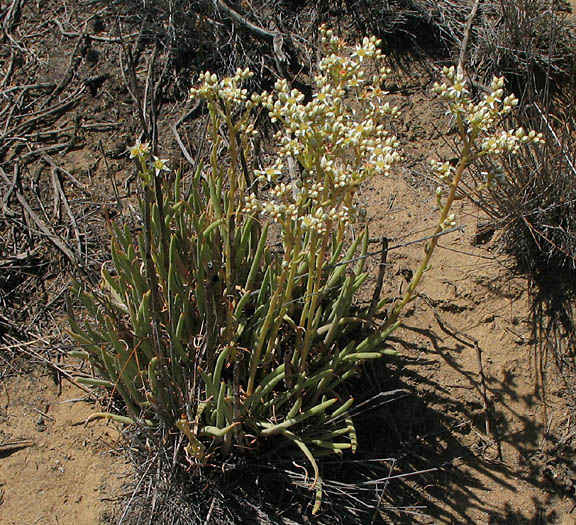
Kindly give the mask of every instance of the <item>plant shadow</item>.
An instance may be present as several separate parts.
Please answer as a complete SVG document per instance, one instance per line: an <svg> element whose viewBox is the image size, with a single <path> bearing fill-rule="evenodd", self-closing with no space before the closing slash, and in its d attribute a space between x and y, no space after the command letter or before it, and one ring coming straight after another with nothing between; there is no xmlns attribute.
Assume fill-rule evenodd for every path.
<svg viewBox="0 0 576 525"><path fill-rule="evenodd" d="M543 389L536 389L530 394L520 394L517 378L509 372L499 379L489 374L484 376L486 404L483 400L482 385L478 375L462 368L457 358L462 352L475 350L466 341L427 330L408 326L404 327L429 344L424 346L393 338L393 343L402 347L405 354L399 359L377 364L367 371L373 383L380 383L383 390L402 388L413 393L370 414L362 424L364 439L372 450L379 447L396 458L394 480L390 483L380 513L393 523L418 523L410 508L436 522L451 523L478 523L478 515L487 523L553 523L557 514L549 509L555 496L568 496L574 499L572 461L561 461L572 453L574 443L563 435L554 434L544 423L529 415L534 407L542 406L545 402ZM520 514L512 501L503 501L503 495L496 495L494 491L511 494L518 490L518 479L528 492L539 491L543 499L532 496L533 509L523 509ZM461 377L459 384L448 387L440 382L435 373L440 364L431 355L438 356ZM517 464L508 460L512 456L520 458ZM458 388L465 394L458 395ZM527 410L518 410L518 405Z"/></svg>

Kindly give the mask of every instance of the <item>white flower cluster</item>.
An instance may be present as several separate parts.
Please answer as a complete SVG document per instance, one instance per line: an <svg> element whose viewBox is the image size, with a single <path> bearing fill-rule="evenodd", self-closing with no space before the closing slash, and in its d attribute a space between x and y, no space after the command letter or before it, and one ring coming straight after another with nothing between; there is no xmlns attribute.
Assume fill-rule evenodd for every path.
<svg viewBox="0 0 576 525"><path fill-rule="evenodd" d="M434 91L447 101L451 112L455 116L461 139L469 146L464 161L466 165L479 158L488 155L497 155L507 153L516 154L523 145L543 142L543 135L534 131L526 132L522 127L505 131L495 131L495 124L512 110L519 102L513 94L504 96L504 78L494 77L491 83L489 92L484 94L479 102L473 101L463 76L455 71L454 66L442 70L443 82L435 84ZM444 206L443 198L445 189L453 185L456 169L451 163L432 160L431 164L436 176L444 185L436 188L436 201L441 210ZM498 169L493 173L483 173L486 185L502 184L506 181L503 169ZM451 227L454 223L453 217L448 217L441 227Z"/></svg>
<svg viewBox="0 0 576 525"><path fill-rule="evenodd" d="M277 158L274 163L274 164L268 167L263 170L254 170L254 174L261 182L275 183L282 174L283 167L284 163L282 159Z"/></svg>
<svg viewBox="0 0 576 525"><path fill-rule="evenodd" d="M208 101L214 101L219 99L234 104L245 104L248 100L248 89L240 87L243 82L254 75L249 69L242 69L238 68L234 76L224 78L219 80L216 74L208 72L203 73L199 75L200 86L196 88L191 88L190 95L193 98L199 98Z"/></svg>
<svg viewBox="0 0 576 525"><path fill-rule="evenodd" d="M149 143L137 140L135 144L128 149L129 154L131 159L135 158L139 160L142 167L146 166L152 169L156 175L163 171L170 171L167 159L162 159L152 155L152 161L149 163L151 148Z"/></svg>
<svg viewBox="0 0 576 525"><path fill-rule="evenodd" d="M430 163L432 168L435 172L439 180L444 181L442 182L451 180L453 174L455 170L454 166L452 166L450 162L446 161L442 162L443 161L437 161L431 158Z"/></svg>
<svg viewBox="0 0 576 525"><path fill-rule="evenodd" d="M347 223L353 215L351 200L360 183L377 174L387 176L400 158L397 138L390 134L385 125L386 120L396 115L398 110L382 100L386 93L380 87L389 70L381 65L383 58L379 47L380 41L374 37L364 39L361 45L351 48L324 26L321 30L324 47L329 53L319 64L319 72L314 79L316 90L311 100L306 101L303 93L290 87L285 79L276 82L274 94L262 93L257 100L268 110L272 121L282 125L275 138L279 147L276 160L270 167L254 172L257 177L274 185L286 171L285 165L290 158L300 164L302 175L290 188L277 191L273 187L269 202L256 205L256 197L252 194L246 198L245 212L258 210L280 222L288 220L297 222L304 230L314 230L322 234L329 230L336 223Z"/></svg>
<svg viewBox="0 0 576 525"><path fill-rule="evenodd" d="M448 217L442 222L441 226L443 230L445 230L454 227L456 224L456 220L455 215L456 214L452 213L448 215Z"/></svg>
<svg viewBox="0 0 576 525"><path fill-rule="evenodd" d="M299 225L303 231L313 230L322 235L329 231L334 223L348 223L355 215L357 209L339 203L335 204L324 198L326 193L324 186L320 181L308 184L299 184L300 188L295 194L293 186L282 183L275 185L270 192L270 199L262 202L253 194L249 194L245 199L244 212L250 214L261 213L280 223L286 224L286 221L290 221L295 225Z"/></svg>
<svg viewBox="0 0 576 525"><path fill-rule="evenodd" d="M486 137L482 142L481 147L482 151L491 154L500 154L505 152L516 153L520 150L521 145L531 143L538 143L543 142L542 134L538 134L533 130L528 133L521 127L520 128L502 132Z"/></svg>
<svg viewBox="0 0 576 525"><path fill-rule="evenodd" d="M153 156L152 168L153 167L157 176L161 171L165 171L169 173L170 169L168 166L168 160L159 158L160 157Z"/></svg>
<svg viewBox="0 0 576 525"><path fill-rule="evenodd" d="M148 142L143 143L138 139L134 145L134 146L130 147L129 150L130 158L147 159L151 150L150 145Z"/></svg>
<svg viewBox="0 0 576 525"><path fill-rule="evenodd" d="M526 133L522 128L499 133L495 133L493 129L497 121L509 113L518 103L518 99L512 94L504 96L504 79L500 77L494 77L491 83L489 92L484 94L479 102L473 102L463 75L456 72L454 67L445 67L442 72L443 82L435 84L434 91L447 101L450 108L450 112L456 116L460 130L465 132L470 141L474 142L477 138L481 138L481 148L476 157L486 154L498 154L507 152L516 153L519 149L520 145L530 143L538 143L543 141L542 135L533 131Z"/></svg>
<svg viewBox="0 0 576 525"><path fill-rule="evenodd" d="M306 231L314 230L322 234L330 230L336 223L342 225L350 221L354 215L353 197L359 185L368 178L378 175L387 176L400 158L396 137L389 133L385 122L397 115L398 109L385 101L386 92L380 88L389 71L383 64L383 57L379 47L381 41L374 37L363 39L362 43L350 48L330 30L321 27L321 36L326 55L320 62L318 74L314 78L315 94L307 101L303 93L292 88L285 79L277 80L273 93L249 94L241 85L252 74L247 70L238 70L233 77L220 80L216 75L207 72L200 75L200 86L191 90L191 96L206 100L213 113L222 111L215 102L220 101L229 107L238 105L248 113L255 107L261 105L268 110L271 121L280 124L280 130L275 137L278 148L276 160L270 165L254 172L255 178L271 186L264 202L254 194L246 195L244 203L244 212L252 214L260 213L286 225L299 226ZM289 185L280 182L288 163L300 165L301 175ZM251 123L244 118L237 128L244 138L249 138L256 133Z"/></svg>
<svg viewBox="0 0 576 525"><path fill-rule="evenodd" d="M479 174L482 176L483 183L488 187L492 187L497 185L501 185L505 184L507 180L505 170L500 166L496 166L490 171L483 171Z"/></svg>

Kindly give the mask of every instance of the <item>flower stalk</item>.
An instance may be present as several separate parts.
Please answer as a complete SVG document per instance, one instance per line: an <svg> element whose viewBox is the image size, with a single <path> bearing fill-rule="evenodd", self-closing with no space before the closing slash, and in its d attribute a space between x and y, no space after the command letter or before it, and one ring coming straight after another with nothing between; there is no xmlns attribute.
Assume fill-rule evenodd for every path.
<svg viewBox="0 0 576 525"><path fill-rule="evenodd" d="M542 135L532 131L528 134L521 128L504 132L495 131L493 126L513 109L519 103L513 94L502 99L504 80L497 77L493 79L490 93L484 95L481 101L476 103L471 99L464 77L452 68L443 69L443 82L435 84L434 90L449 104L449 111L456 120L460 150L456 167L447 162L438 162L433 160L432 164L439 182L448 186L448 192L443 201L443 187L438 187L437 192L440 213L436 227L429 242L425 246L423 258L414 274L402 299L393 306L383 327L386 330L397 323L404 308L414 299L417 288L429 266L438 243L439 235L448 227L455 226L455 216L450 213L463 177L471 164L478 159L486 156L507 153L516 154L522 144L537 143L543 142Z"/></svg>

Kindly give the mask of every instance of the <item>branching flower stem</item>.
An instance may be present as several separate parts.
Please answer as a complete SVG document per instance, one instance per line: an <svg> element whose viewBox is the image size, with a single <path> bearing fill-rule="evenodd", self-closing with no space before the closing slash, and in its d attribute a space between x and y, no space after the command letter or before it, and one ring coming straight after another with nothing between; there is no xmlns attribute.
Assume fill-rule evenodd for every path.
<svg viewBox="0 0 576 525"><path fill-rule="evenodd" d="M263 349L270 329L275 317L279 301L284 294L284 290L283 283L285 283L289 273L289 266L285 265L278 277L274 294L271 299L265 320L258 334L256 346L251 356L249 377L246 392L249 397L253 393L257 373ZM289 245L289 251L286 253L291 253L293 247Z"/></svg>
<svg viewBox="0 0 576 525"><path fill-rule="evenodd" d="M231 248L234 242L235 222L235 217L237 209L237 190L236 186L239 161L238 157L237 138L237 133L236 126L232 120L230 102L226 100L224 111L229 134L230 146L229 152L230 156L230 164L228 181L230 186L229 191L229 200L226 212L226 225L225 252L226 262L225 267L226 277L227 295L232 296L234 283L234 261Z"/></svg>
<svg viewBox="0 0 576 525"><path fill-rule="evenodd" d="M280 310L275 320L266 351L264 360L267 361L271 358L273 353L277 346L277 339L280 328L282 324L292 297L294 285L296 281L296 275L298 268L298 264L300 257L301 241L298 237L294 237L296 241L292 250L289 254L289 259L285 262L289 265L290 271L284 290L284 294Z"/></svg>
<svg viewBox="0 0 576 525"><path fill-rule="evenodd" d="M320 288L322 283L322 275L324 264L326 251L329 238L328 233L323 236L319 251L315 256L314 270L309 273L312 278L312 285L311 290L306 299L309 304L307 312L308 317L306 330L302 347L302 352L300 358L300 372L304 372L310 348L316 329L314 325L316 315L316 309L318 304ZM303 326L303 320L300 325Z"/></svg>
<svg viewBox="0 0 576 525"><path fill-rule="evenodd" d="M308 251L308 274L307 285L305 295L305 304L302 310L299 326L303 326L309 314L309 310L316 276L317 258L317 251L318 235L314 230L311 234Z"/></svg>
<svg viewBox="0 0 576 525"><path fill-rule="evenodd" d="M463 133L464 144L460 159L453 178L450 184L450 189L431 240L426 244L424 256L410 283L404 296L401 301L395 305L382 328L383 331L395 324L398 320L402 311L413 299L418 286L428 268L434 252L437 246L439 235L445 228L445 224L455 199L459 184L464 173L470 162L470 158L472 153L472 140Z"/></svg>

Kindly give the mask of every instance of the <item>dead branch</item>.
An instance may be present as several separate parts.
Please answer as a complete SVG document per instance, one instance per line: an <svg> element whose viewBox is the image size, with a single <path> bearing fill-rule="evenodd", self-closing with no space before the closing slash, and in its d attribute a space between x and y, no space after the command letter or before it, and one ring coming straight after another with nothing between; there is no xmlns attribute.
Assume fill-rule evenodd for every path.
<svg viewBox="0 0 576 525"><path fill-rule="evenodd" d="M223 15L234 23L238 24L257 38L263 39L272 44L273 55L278 71L282 76L287 77L287 73L285 69L284 64L289 60L283 49L284 41L284 35L279 31L270 31L265 29L260 26L252 23L222 0L213 0L216 11Z"/></svg>
<svg viewBox="0 0 576 525"><path fill-rule="evenodd" d="M90 275L83 266L79 258L73 253L60 236L59 236L36 214L22 194L17 190L15 190L15 194L20 204L30 218L38 228L42 234L48 238L69 260L73 265L73 266L79 270L92 280ZM4 170L0 166L0 175L9 185L11 182Z"/></svg>
<svg viewBox="0 0 576 525"><path fill-rule="evenodd" d="M214 0L214 6L216 7L217 11L224 15L231 20L239 24L257 37L263 38L271 42L273 42L277 35L277 32L270 32L251 22L244 17L239 13L229 6L222 0Z"/></svg>
<svg viewBox="0 0 576 525"><path fill-rule="evenodd" d="M80 36L84 34L87 39L91 40L104 42L111 43L119 43L138 37L140 33L139 32L121 36L122 37L112 37L75 32L67 31L64 29L62 24L59 19L54 19L55 24L57 25L62 35L69 38L75 38Z"/></svg>
<svg viewBox="0 0 576 525"><path fill-rule="evenodd" d="M2 26L4 34L17 49L21 51L26 51L17 40L13 37L12 32L15 28L16 22L19 16L24 0L13 0L9 7L7 9Z"/></svg>
<svg viewBox="0 0 576 525"><path fill-rule="evenodd" d="M57 189L57 185L54 179L58 176L57 175L55 168L51 168L51 179L53 187L53 215L56 219L56 223L61 223L61 194Z"/></svg>
<svg viewBox="0 0 576 525"><path fill-rule="evenodd" d="M3 197L2 202L1 208L3 215L7 215L10 213L7 206L11 196L14 191L19 183L19 164L14 162L14 169L13 167L14 172L13 179L9 186L8 190Z"/></svg>
<svg viewBox="0 0 576 525"><path fill-rule="evenodd" d="M8 456L20 450L30 447L34 445L34 441L30 440L22 440L18 441L0 443L0 458Z"/></svg>
<svg viewBox="0 0 576 525"><path fill-rule="evenodd" d="M13 344L0 346L0 351L15 350L28 356L39 360L55 371L60 376L88 394L93 400L98 400L98 398L93 392L83 385L80 384L75 381L75 377L49 359L32 349L31 346L39 342L48 343L47 339L39 338L33 341L17 342L14 338L10 338L15 342Z"/></svg>
<svg viewBox="0 0 576 525"><path fill-rule="evenodd" d="M27 139L31 139L42 140L43 137L58 137L71 131L80 130L108 131L121 127L121 123L116 122L114 123L93 123L85 124L81 123L78 125L75 124L71 126L70 125L60 128L44 130L45 131L35 131L23 134L18 138Z"/></svg>
<svg viewBox="0 0 576 525"><path fill-rule="evenodd" d="M12 74L14 69L15 57L16 55L13 50L11 50L10 55L10 61L8 65L8 67L4 76L1 82L0 83L0 87L4 87L6 85L10 78Z"/></svg>
<svg viewBox="0 0 576 525"><path fill-rule="evenodd" d="M576 168L571 157L567 152L565 147L563 143L559 138L556 132L550 123L549 118L549 114L548 116L543 112L538 103L533 104L546 125L546 127L553 137L558 148L562 153L562 155L571 169L572 173L576 176Z"/></svg>
<svg viewBox="0 0 576 525"><path fill-rule="evenodd" d="M174 123L171 125L171 129L182 152L187 161L192 165L195 165L195 161L183 142L179 133L178 128L183 122L189 118L199 109L201 105L200 101L196 101L193 107L188 111Z"/></svg>
<svg viewBox="0 0 576 525"><path fill-rule="evenodd" d="M42 157L45 162L51 166L57 169L62 173L67 176L70 180L84 195L90 199L94 199L93 198L92 194L70 173L62 167L57 165L53 159L48 155L44 154Z"/></svg>
<svg viewBox="0 0 576 525"><path fill-rule="evenodd" d="M22 6L24 0L13 0L9 7L7 8L7 12L4 18L3 24L2 26L4 31L8 33L12 31L15 28L15 24Z"/></svg>
<svg viewBox="0 0 576 525"><path fill-rule="evenodd" d="M147 73L144 85L144 91L142 103L144 116L148 124L149 139L151 140L151 149L154 154L157 154L157 119L154 90L153 87L153 73L158 50L158 45L157 42L154 46L152 53L148 61Z"/></svg>
<svg viewBox="0 0 576 525"><path fill-rule="evenodd" d="M31 262L38 256L39 251L38 247L34 249L27 250L19 254L13 255L0 259L0 269L17 269L28 268L31 266Z"/></svg>
<svg viewBox="0 0 576 525"><path fill-rule="evenodd" d="M381 253L376 283L373 294L367 317L368 321L372 320L376 312L379 302L381 292L383 285L384 274L387 264L388 248L389 240L383 235L381 242Z"/></svg>
<svg viewBox="0 0 576 525"><path fill-rule="evenodd" d="M79 255L82 251L80 233L77 222L75 216L72 211L67 197L64 191L59 175L59 171L56 167L52 167L52 180L55 187L55 193L59 194L59 199L65 210L70 220L71 225L76 239L77 245L77 252Z"/></svg>
<svg viewBox="0 0 576 525"><path fill-rule="evenodd" d="M122 53L119 54L120 69L125 86L138 109L138 114L145 137L148 138L149 136L148 124L146 118L138 92L139 92L134 60L131 51L122 43ZM124 53L128 58L128 69L130 76L130 81L127 80L123 58L122 59Z"/></svg>
<svg viewBox="0 0 576 525"><path fill-rule="evenodd" d="M19 160L22 162L26 161L27 162L34 158L52 153L59 152L64 153L68 151L73 148L76 143L76 137L72 137L69 141L41 148L31 150L27 153L23 154L19 156Z"/></svg>
<svg viewBox="0 0 576 525"><path fill-rule="evenodd" d="M39 82L41 83L23 85L15 86L6 89L0 92L0 96L5 95L11 93L15 91L24 90L26 91L36 89L51 89L55 87L57 83L51 82Z"/></svg>
<svg viewBox="0 0 576 525"><path fill-rule="evenodd" d="M106 173L111 182L115 197L118 211L121 213L123 209L123 206L116 181L114 176L113 176L103 144L101 140L99 140L98 144L101 154L103 160L106 168Z"/></svg>
<svg viewBox="0 0 576 525"><path fill-rule="evenodd" d="M475 0L475 2L468 17L466 24L462 41L460 48L457 70L458 74L464 74L464 66L465 58L468 46L469 39L474 20L476 16L480 2L480 0Z"/></svg>
<svg viewBox="0 0 576 525"><path fill-rule="evenodd" d="M7 120L5 128L1 138L8 142L23 134L43 120L50 116L56 115L65 110L70 108L78 102L82 96L85 90L85 86L81 86L62 101L48 108L39 110L25 114L17 115L18 120L27 117L33 117L18 124L11 128L7 128L13 114L13 110ZM12 111L16 106L14 104Z"/></svg>

